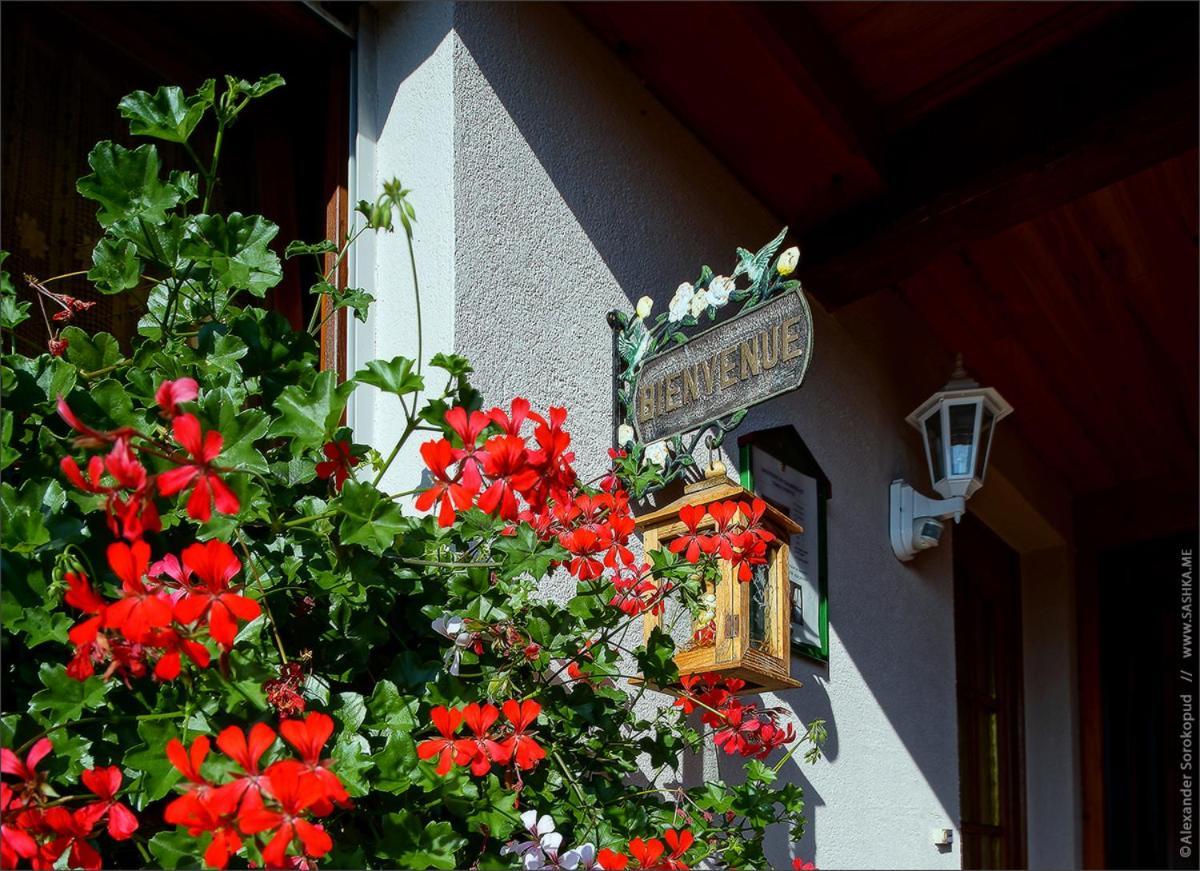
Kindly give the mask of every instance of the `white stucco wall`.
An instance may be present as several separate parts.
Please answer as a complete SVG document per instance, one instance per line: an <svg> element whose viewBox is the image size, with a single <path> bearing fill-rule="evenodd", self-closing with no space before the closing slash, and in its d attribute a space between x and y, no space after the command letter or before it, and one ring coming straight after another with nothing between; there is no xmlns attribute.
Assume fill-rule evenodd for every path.
<svg viewBox="0 0 1200 871"><path fill-rule="evenodd" d="M701 262L728 271L736 245L756 247L775 235L777 223L565 10L557 6L464 4L453 7L379 6L376 11L371 79L378 136L372 177L399 175L416 189L422 281L428 322L440 331L427 349L448 342L473 360L476 385L496 404L524 394L537 406L565 404L583 475L601 469L611 437L611 341L604 314L649 293L662 307L680 281L693 278ZM802 391L755 410L744 430L794 423L833 482L829 512L831 660L827 668L797 659L793 670L806 687L764 700L791 706L801 721L823 717L830 732L824 761L784 769L807 794L809 833L795 848L782 830L771 835L771 856L782 866L794 852L824 867L959 867L958 840L944 853L930 843L932 828L957 826L958 804L951 549L924 554L914 568L899 564L887 540L887 484L899 474L916 480L922 468L884 365L815 307L815 358ZM403 352L408 321L402 239L382 239L373 279L383 305L359 349L386 357ZM369 407L375 444L385 449L389 414ZM721 762L726 777L738 766Z"/></svg>

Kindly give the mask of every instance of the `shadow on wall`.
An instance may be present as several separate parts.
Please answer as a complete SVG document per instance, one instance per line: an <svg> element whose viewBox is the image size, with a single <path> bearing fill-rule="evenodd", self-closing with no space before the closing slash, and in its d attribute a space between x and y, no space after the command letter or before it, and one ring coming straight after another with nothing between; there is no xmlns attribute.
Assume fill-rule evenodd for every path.
<svg viewBox="0 0 1200 871"><path fill-rule="evenodd" d="M641 119L666 115L661 107L569 13L561 8L526 9L520 4L458 4L453 23L464 46L628 300L631 308L642 295L650 295L661 312L680 281L696 279L702 258L718 255L729 260L711 264L718 273L732 269L736 245L761 245L779 232L772 218L758 206L748 211L744 192L712 156L679 123L643 123ZM564 32L580 32L568 51L542 49L561 44ZM761 225L761 240L742 238L748 225ZM606 96L604 101L586 99L591 94ZM605 329L602 313L595 328ZM496 18L508 19L498 27Z"/></svg>

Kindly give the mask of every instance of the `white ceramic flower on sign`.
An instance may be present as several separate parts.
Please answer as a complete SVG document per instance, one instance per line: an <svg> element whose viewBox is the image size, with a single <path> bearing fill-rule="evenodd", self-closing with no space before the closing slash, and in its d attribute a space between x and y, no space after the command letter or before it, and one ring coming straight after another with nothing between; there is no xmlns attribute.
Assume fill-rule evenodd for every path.
<svg viewBox="0 0 1200 871"><path fill-rule="evenodd" d="M621 424L617 430L617 441L619 447L624 447L633 441L635 437L633 427L627 424Z"/></svg>
<svg viewBox="0 0 1200 871"><path fill-rule="evenodd" d="M726 276L716 276L711 281L707 290L707 299L710 304L716 307L724 306L729 300L731 294L736 288L734 279Z"/></svg>
<svg viewBox="0 0 1200 871"><path fill-rule="evenodd" d="M668 320L673 323L682 320L689 312L695 292L692 284L685 282L679 285L669 305Z"/></svg>
<svg viewBox="0 0 1200 871"><path fill-rule="evenodd" d="M639 320L644 320L651 314L653 306L653 300L648 296L642 296L639 300L636 306L636 314Z"/></svg>
<svg viewBox="0 0 1200 871"><path fill-rule="evenodd" d="M709 299L706 294L697 292L693 295L690 307L690 313L692 317L698 319L700 316L709 305Z"/></svg>
<svg viewBox="0 0 1200 871"><path fill-rule="evenodd" d="M647 446L645 450L645 458L647 462L657 465L660 469L665 468L669 455L669 449L666 440L660 440Z"/></svg>
<svg viewBox="0 0 1200 871"><path fill-rule="evenodd" d="M777 270L781 276L786 276L792 273L798 264L800 252L798 247L793 246L787 249L780 255L777 266Z"/></svg>

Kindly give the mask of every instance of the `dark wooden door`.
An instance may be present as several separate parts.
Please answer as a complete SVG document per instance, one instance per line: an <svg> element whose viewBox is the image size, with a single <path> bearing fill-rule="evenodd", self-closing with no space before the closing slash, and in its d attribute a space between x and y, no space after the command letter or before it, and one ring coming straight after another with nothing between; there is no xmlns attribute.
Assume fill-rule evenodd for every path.
<svg viewBox="0 0 1200 871"><path fill-rule="evenodd" d="M1020 568L1017 554L969 513L954 530L954 559L961 828L963 868L1023 868L1026 864L1024 805L1024 761L1022 731L1022 640L1020 612Z"/></svg>

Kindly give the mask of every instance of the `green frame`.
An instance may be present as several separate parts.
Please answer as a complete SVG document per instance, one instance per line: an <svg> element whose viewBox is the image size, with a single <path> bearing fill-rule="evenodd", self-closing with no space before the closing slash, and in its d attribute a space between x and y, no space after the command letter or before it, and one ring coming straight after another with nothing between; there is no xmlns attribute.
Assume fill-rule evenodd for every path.
<svg viewBox="0 0 1200 871"><path fill-rule="evenodd" d="M818 628L820 645L792 642L791 646L793 653L825 664L829 663L828 541L827 504L832 495L830 482L793 426L785 426L748 434L739 438L740 484L748 491L755 492L752 465L752 449L756 448L818 481L818 584Z"/></svg>

